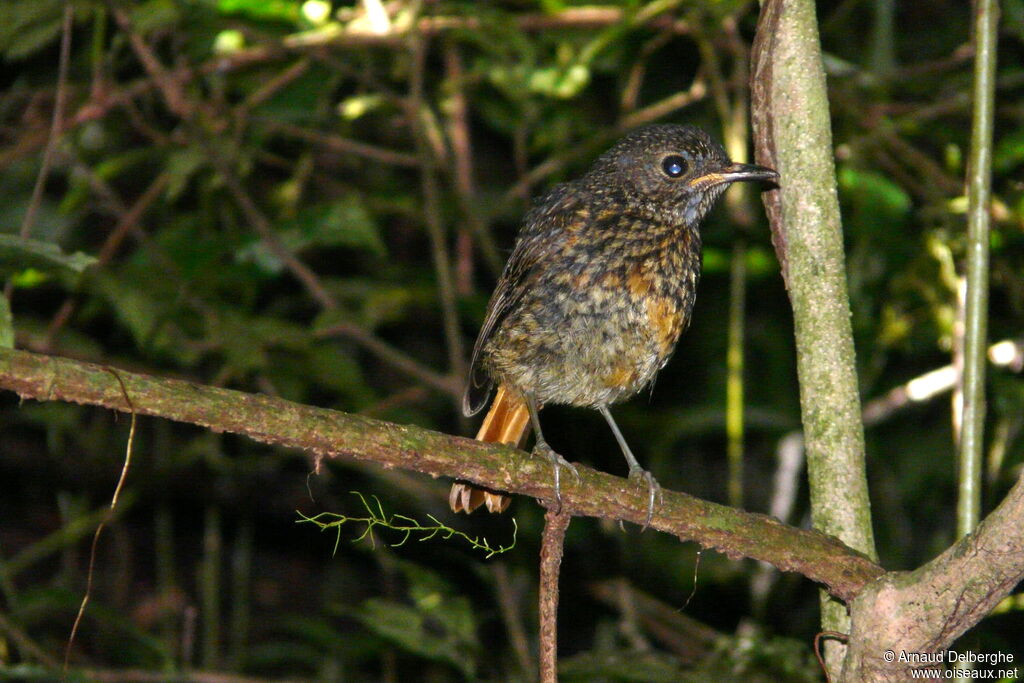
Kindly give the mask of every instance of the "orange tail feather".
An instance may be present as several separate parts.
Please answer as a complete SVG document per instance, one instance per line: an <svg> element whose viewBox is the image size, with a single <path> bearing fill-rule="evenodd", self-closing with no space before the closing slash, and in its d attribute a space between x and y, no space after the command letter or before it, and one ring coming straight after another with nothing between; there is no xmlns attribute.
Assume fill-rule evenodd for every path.
<svg viewBox="0 0 1024 683"><path fill-rule="evenodd" d="M500 385L475 439L487 442L519 446L528 429L530 424L529 409L524 401L507 390L505 386ZM502 513L509 505L512 499L508 494L476 486L467 482L457 481L452 485L449 497L449 504L453 511L470 513L480 506L484 504L491 513Z"/></svg>

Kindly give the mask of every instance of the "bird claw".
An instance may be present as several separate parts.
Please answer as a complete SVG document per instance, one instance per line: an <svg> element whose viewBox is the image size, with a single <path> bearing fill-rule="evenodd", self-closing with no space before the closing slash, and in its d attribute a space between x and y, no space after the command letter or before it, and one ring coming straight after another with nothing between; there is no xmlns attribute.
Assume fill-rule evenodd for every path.
<svg viewBox="0 0 1024 683"><path fill-rule="evenodd" d="M552 464L554 471L554 486L556 502L561 506L560 483L560 469L564 468L570 471L575 477L577 484L580 483L580 476L575 466L570 463L563 457L552 449L546 442L540 442L535 445L533 452L534 454L545 458Z"/></svg>
<svg viewBox="0 0 1024 683"><path fill-rule="evenodd" d="M647 512L647 516L641 531L646 530L652 520L654 507L656 497L659 503L663 501L663 493L660 485L650 472L638 467L630 469L629 478L632 481L644 482L648 485L649 496Z"/></svg>

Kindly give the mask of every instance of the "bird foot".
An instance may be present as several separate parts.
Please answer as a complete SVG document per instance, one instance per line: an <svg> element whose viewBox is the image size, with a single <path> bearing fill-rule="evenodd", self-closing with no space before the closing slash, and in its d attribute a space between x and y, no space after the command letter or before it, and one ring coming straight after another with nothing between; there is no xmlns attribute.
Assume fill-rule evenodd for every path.
<svg viewBox="0 0 1024 683"><path fill-rule="evenodd" d="M533 455L544 457L552 464L554 472L554 487L556 500L561 506L560 485L560 469L564 468L570 471L576 479L578 484L580 481L580 477L575 466L570 463L564 458L556 452L545 442L538 442L533 449Z"/></svg>
<svg viewBox="0 0 1024 683"><path fill-rule="evenodd" d="M629 469L629 480L640 483L646 483L648 487L649 497L648 501L647 516L642 531L647 529L652 519L655 502L656 497L659 503L663 500L662 490L660 485L650 472L638 467Z"/></svg>

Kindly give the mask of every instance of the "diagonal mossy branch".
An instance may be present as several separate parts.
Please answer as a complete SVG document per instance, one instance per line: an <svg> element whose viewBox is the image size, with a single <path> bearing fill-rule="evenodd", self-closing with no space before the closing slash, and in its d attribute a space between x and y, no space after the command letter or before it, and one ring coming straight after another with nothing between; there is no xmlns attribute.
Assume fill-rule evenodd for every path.
<svg viewBox="0 0 1024 683"><path fill-rule="evenodd" d="M244 435L258 441L303 450L319 458L350 457L374 461L385 467L399 467L428 474L466 479L485 486L542 499L553 499L549 463L511 447L448 435L409 425L400 425L266 396L117 370L138 413L199 425L213 430ZM750 557L805 576L826 586L833 595L848 602L884 570L835 538L815 531L792 528L764 515L749 513L667 490L649 526L736 558ZM0 348L0 387L15 392L24 399L53 400L100 406L124 412L129 411L120 387L109 367L62 358ZM570 480L561 489L562 504L574 515L598 517L643 524L647 515L647 493L629 481L579 465L580 483Z"/></svg>

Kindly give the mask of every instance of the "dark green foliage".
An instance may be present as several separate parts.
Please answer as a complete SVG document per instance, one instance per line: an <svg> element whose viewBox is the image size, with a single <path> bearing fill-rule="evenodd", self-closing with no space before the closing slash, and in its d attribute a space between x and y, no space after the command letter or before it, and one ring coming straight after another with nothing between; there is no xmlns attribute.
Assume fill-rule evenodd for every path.
<svg viewBox="0 0 1024 683"><path fill-rule="evenodd" d="M63 127L26 242L18 236L39 174L55 101L63 0L2 0L0 12L0 270L11 286L10 311L0 310L0 343L290 399L463 435L475 430L456 413L453 370L429 222L442 228L462 344L472 344L497 273L487 254L503 262L529 197L581 172L627 125L656 120L701 125L722 138L721 110L737 106L756 15L755 2L609 2L599 19L580 19L588 2L389 2L395 27L426 17L422 62L409 35L373 36L359 3L246 0L76 1ZM364 515L348 490L378 497L384 509L508 546L514 530L509 519L449 517L444 496L449 483L357 463L325 464L319 475L305 456L182 425L142 417L125 495L98 551L94 592L72 655L71 680L87 680L86 670L141 669L174 677L197 667L266 678L333 680L532 680L535 675L537 550L543 514L529 499L516 500L517 546L489 561L456 539L401 545L350 543L362 531L344 527L339 545L294 514ZM826 53L861 384L865 402L950 361L964 246L963 166L968 144L970 63L955 52L967 39L968 2L898 3L894 73L871 71L872 2L818 2ZM803 578L779 576L763 594L750 589L754 566L705 552L694 578L694 550L670 538L580 518L569 527L561 586L561 674L566 681L815 681L816 591ZM704 272L692 325L653 391L615 410L628 441L665 487L726 500L724 408L730 257L737 236L747 242L745 502L750 510L771 510L778 444L800 425L790 308L759 208L720 207L704 225ZM89 540L119 475L129 423L107 412L60 403L25 403L6 391L0 399L0 616L0 677L52 680L83 592ZM917 567L952 541L955 468L948 393L885 415L866 432L880 562L889 569ZM1024 324L1024 113L1021 82L1024 0L1005 0L997 110L992 251L991 340L1019 338ZM1019 364L991 369L987 507L995 505L1023 466L1024 389ZM569 458L624 475L617 447L597 416L551 408L543 416L551 445ZM1020 602L970 632L966 647L1019 652ZM656 606L595 598L597 583L618 578L653 596ZM706 624L711 644L657 618L659 608ZM117 18L120 10L166 75L155 79ZM800 481L790 523L804 524L808 505ZM437 198L424 194L423 168L439 183ZM462 151L471 163L472 183L463 185ZM719 64L702 58L701 43L710 44ZM701 81L689 104L677 97ZM463 124L471 147L459 148Z"/></svg>

